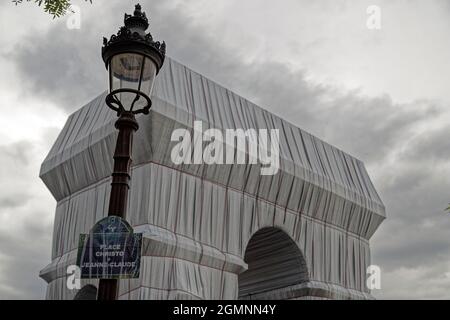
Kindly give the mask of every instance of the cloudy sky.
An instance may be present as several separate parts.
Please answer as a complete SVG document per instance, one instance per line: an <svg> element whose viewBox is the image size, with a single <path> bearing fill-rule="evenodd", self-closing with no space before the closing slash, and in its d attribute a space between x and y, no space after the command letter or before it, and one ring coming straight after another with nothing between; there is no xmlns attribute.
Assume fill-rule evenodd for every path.
<svg viewBox="0 0 450 320"><path fill-rule="evenodd" d="M388 217L371 240L373 261L382 269L382 289L374 292L377 298L425 298L450 299L450 215L443 212L450 199L450 5L447 0L286 0L278 1L256 0L153 0L140 2L150 18L152 32L156 38L165 40L171 57L364 161L386 207ZM100 57L102 38L116 32L122 21L124 12L132 12L134 1L112 0L93 0L93 5L75 0L81 11L81 29L68 29L67 23L70 16L54 20L40 9L28 3L16 7L8 1L0 2L0 70L0 245L0 299L41 299L45 297L45 282L37 277L39 270L49 263L54 210L56 203L38 177L40 164L46 155L69 114L106 89L106 73ZM376 4L381 10L381 30L369 30L366 25L367 17L366 8Z"/></svg>

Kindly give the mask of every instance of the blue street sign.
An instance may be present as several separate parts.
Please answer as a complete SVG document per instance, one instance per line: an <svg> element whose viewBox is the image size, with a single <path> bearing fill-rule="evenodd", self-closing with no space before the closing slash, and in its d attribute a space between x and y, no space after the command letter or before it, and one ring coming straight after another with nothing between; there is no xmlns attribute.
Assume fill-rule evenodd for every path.
<svg viewBox="0 0 450 320"><path fill-rule="evenodd" d="M99 221L92 229L89 234L80 234L77 260L77 264L81 270L81 278L100 279L139 278L142 239L142 234L134 234L132 228L125 220L115 216L110 216Z"/></svg>

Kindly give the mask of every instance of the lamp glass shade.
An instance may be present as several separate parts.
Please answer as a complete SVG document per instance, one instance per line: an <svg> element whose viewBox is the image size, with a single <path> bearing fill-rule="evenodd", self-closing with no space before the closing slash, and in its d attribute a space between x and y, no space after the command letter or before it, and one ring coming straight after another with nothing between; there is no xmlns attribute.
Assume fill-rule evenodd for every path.
<svg viewBox="0 0 450 320"><path fill-rule="evenodd" d="M110 92L120 89L129 89L136 90L150 98L156 74L157 68L154 62L144 55L135 53L121 53L112 57L109 64ZM122 92L115 95L121 101L124 106L130 105L136 96L136 93L130 92ZM141 107L145 105L145 99L140 98L135 105L135 107Z"/></svg>
<svg viewBox="0 0 450 320"><path fill-rule="evenodd" d="M147 57L145 57L141 83L140 91L150 97L153 89L154 81L156 76L157 70L157 68L155 64L152 60Z"/></svg>
<svg viewBox="0 0 450 320"><path fill-rule="evenodd" d="M124 53L113 56L110 62L110 92L119 89L130 89L139 90L139 88L141 77L141 71L143 66L144 56L139 54L131 53Z"/></svg>

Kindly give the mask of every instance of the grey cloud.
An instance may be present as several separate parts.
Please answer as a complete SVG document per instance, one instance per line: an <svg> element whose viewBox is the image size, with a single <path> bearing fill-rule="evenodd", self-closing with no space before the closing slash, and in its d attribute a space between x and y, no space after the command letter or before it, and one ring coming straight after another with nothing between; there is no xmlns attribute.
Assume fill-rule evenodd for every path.
<svg viewBox="0 0 450 320"><path fill-rule="evenodd" d="M17 142L1 146L0 147L0 153L2 156L0 159L0 171L1 179L3 184L0 188L0 217L5 210L16 209L25 205L32 199L32 195L27 191L23 180L26 176L26 172L28 169L30 164L34 161L33 154L34 147L32 143L26 140L22 140Z"/></svg>
<svg viewBox="0 0 450 320"><path fill-rule="evenodd" d="M7 197L0 197L0 207L3 208L11 209L12 208L16 208L24 205L24 199L26 199L30 196L27 194L16 194L12 195L8 195Z"/></svg>
<svg viewBox="0 0 450 320"><path fill-rule="evenodd" d="M38 278L39 270L48 263L50 252L50 242L52 227L50 221L44 218L49 214L47 212L37 211L35 204L36 199L33 193L33 184L38 181L37 175L30 175L31 169L36 161L34 151L34 146L31 142L23 140L0 147L0 177L2 183L0 190L0 218L2 222L0 229L0 299L13 299L42 298L45 292L42 280Z"/></svg>
<svg viewBox="0 0 450 320"><path fill-rule="evenodd" d="M286 119L367 162L381 161L398 142L409 135L413 127L419 122L438 117L444 108L431 101L423 101L409 104L395 104L388 95L374 98L365 97L357 92L343 92L323 84L313 84L305 80L304 71L293 71L286 65L272 61L262 63L242 63L246 51L245 43L237 50L229 47L215 34L196 25L175 8L157 16L155 24L160 26L160 32L168 44L169 53L192 68L233 90L270 111Z"/></svg>
<svg viewBox="0 0 450 320"><path fill-rule="evenodd" d="M429 130L419 135L415 140L411 142L411 146L408 150L404 152L403 157L406 159L415 159L425 161L448 161L450 158L450 126L446 126L442 128L436 128L430 127Z"/></svg>
<svg viewBox="0 0 450 320"><path fill-rule="evenodd" d="M373 262L382 268L382 279L389 279L390 283L387 289L383 291L381 297L390 298L423 298L446 299L450 298L450 292L443 282L439 283L434 282L446 272L450 272L450 248L448 244L448 230L450 230L450 220L448 214L444 210L450 198L450 180L431 165L433 155L429 154L428 160L408 158L408 162L398 162L386 175L392 174L385 184L381 184L379 189L388 211L388 218L374 236L372 242ZM408 271L414 274L423 272L428 269L426 277L421 280L408 278ZM448 161L441 161L439 165L448 165ZM441 266L439 273L435 269L436 264ZM414 292L419 285L422 289L418 292ZM417 282L430 284L431 286L421 285ZM435 142L431 141L437 148L439 147ZM407 294L410 289L413 293Z"/></svg>
<svg viewBox="0 0 450 320"><path fill-rule="evenodd" d="M445 217L445 213L441 213L441 217L438 216L432 217L428 220L434 220L443 224L436 223L430 226L426 226L422 221L412 220L411 225L407 226L405 222L388 225L384 233L386 238L373 250L374 256L373 255L374 262L382 267L383 272L391 272L396 269L401 267L410 268L417 268L424 267L447 260L450 254L447 235L450 224L447 217Z"/></svg>
<svg viewBox="0 0 450 320"><path fill-rule="evenodd" d="M81 15L82 20L81 29L67 29L66 24L66 18L55 19L48 32L32 34L25 37L9 52L4 54L4 57L14 63L25 88L24 93L30 97L39 97L53 102L65 110L71 112L105 90L107 86L107 74L100 54L103 36L108 37L117 31L119 27L121 12L131 12L134 5L121 1L110 1L109 6L102 6L101 21L98 20L98 14L91 16L89 10L94 10L89 6L84 6ZM106 23L109 27L103 27Z"/></svg>
<svg viewBox="0 0 450 320"><path fill-rule="evenodd" d="M10 158L15 160L13 161L18 161L22 165L27 166L30 162L32 157L32 153L33 145L29 141L24 140L8 145L0 146L0 154Z"/></svg>
<svg viewBox="0 0 450 320"><path fill-rule="evenodd" d="M48 245L51 236L52 227L49 225L41 224L37 218L20 230L16 230L8 234L0 234L0 266L1 271L0 280L0 299L42 299L44 295L42 280L37 278L40 269L47 264L50 258L50 249Z"/></svg>
<svg viewBox="0 0 450 320"><path fill-rule="evenodd" d="M104 72L102 64L89 56L86 52L97 52L99 44L91 41L80 31L68 31L62 26L58 25L50 30L42 39L30 37L24 40L22 44L14 49L14 54L8 54L9 58L14 60L27 88L26 92L32 96L37 96L54 101L66 110L71 110L102 90L102 83ZM89 62L91 58L95 63Z"/></svg>
<svg viewBox="0 0 450 320"><path fill-rule="evenodd" d="M27 221L21 228L0 233L0 268L1 272L0 279L0 299L41 299L45 297L45 292L44 281L38 277L40 271L50 260L50 248L52 229L51 224L43 223L42 214L35 212L35 217Z"/></svg>

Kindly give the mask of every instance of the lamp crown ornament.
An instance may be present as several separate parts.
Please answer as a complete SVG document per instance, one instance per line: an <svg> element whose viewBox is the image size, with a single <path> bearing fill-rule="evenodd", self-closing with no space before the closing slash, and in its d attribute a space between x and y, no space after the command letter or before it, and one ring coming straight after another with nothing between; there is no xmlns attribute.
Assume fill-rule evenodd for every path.
<svg viewBox="0 0 450 320"><path fill-rule="evenodd" d="M126 51L131 52L143 53L155 62L158 73L164 62L166 51L166 46L165 42L155 41L150 32L146 34L146 31L149 26L148 19L145 12L143 12L140 4L136 4L133 15L125 14L124 19L124 26L121 26L117 34L111 36L109 40L105 37L103 38L102 57L106 66L107 66L111 57L118 53Z"/></svg>
<svg viewBox="0 0 450 320"><path fill-rule="evenodd" d="M124 14L124 24L117 33L112 35L109 40L103 37L102 57L109 74L109 93L105 99L107 105L125 119L124 112L128 112L129 116L140 113L148 114L151 106L151 94L155 78L159 72L165 60L166 46L164 42L155 41L150 32L146 32L149 26L147 15L142 10L141 6L137 3L133 14ZM124 105L130 107L125 109ZM139 106L144 102L144 106ZM136 123L133 119L132 123Z"/></svg>
<svg viewBox="0 0 450 320"><path fill-rule="evenodd" d="M135 10L133 14L134 15L125 14L124 19L124 23L127 28L132 29L140 29L144 32L148 27L149 26L148 19L145 12L142 12L140 4L135 5Z"/></svg>

